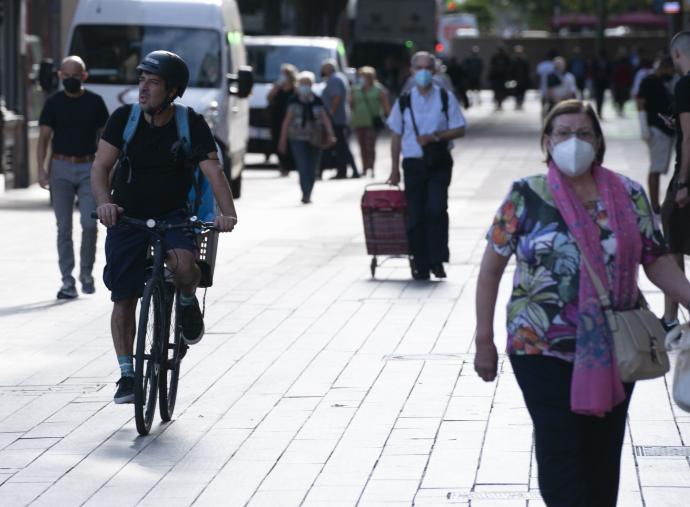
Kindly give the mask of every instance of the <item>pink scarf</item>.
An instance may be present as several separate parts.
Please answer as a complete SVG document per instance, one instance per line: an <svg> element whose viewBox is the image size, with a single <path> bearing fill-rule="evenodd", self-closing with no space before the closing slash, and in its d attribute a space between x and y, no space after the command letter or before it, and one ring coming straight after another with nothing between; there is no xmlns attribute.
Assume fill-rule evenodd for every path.
<svg viewBox="0 0 690 507"><path fill-rule="evenodd" d="M604 285L609 290L614 310L635 309L638 300L637 275L642 248L640 232L629 194L620 176L596 163L591 170L603 203L617 244L614 262L613 287L609 284L600 238L600 229L555 164L550 162L547 179L557 207L572 235L577 239L581 257L585 255ZM602 416L626 398L616 363L613 341L594 287L586 268L581 259L580 263L576 347L571 388L571 410L578 414Z"/></svg>

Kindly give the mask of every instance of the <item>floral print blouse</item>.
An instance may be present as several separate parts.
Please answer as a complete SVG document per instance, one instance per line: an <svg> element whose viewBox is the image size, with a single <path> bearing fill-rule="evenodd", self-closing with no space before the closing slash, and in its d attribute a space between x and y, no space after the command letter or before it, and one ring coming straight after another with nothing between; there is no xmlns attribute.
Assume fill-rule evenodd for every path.
<svg viewBox="0 0 690 507"><path fill-rule="evenodd" d="M574 357L579 284L580 256L578 246L557 209L545 175L536 175L514 182L508 196L499 209L487 236L491 248L500 255L507 257L516 254L516 266L511 297L507 309L507 329L508 333L507 354L545 354L572 361ZM620 175L629 192L642 239L641 265L647 266L666 253L666 244L658 225L654 222L646 194L639 184ZM616 241L601 200L587 208L600 228L600 238L608 273L611 280L616 250Z"/></svg>

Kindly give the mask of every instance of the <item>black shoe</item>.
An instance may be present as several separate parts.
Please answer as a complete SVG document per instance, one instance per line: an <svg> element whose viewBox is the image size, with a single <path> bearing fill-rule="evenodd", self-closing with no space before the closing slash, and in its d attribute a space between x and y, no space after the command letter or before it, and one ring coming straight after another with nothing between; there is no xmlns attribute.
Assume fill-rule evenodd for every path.
<svg viewBox="0 0 690 507"><path fill-rule="evenodd" d="M57 299L61 300L65 300L74 299L78 297L77 289L72 285L63 285L57 294Z"/></svg>
<svg viewBox="0 0 690 507"><path fill-rule="evenodd" d="M189 345L198 343L202 338L204 334L204 326L203 317L198 302L195 296L194 304L187 305L180 305L182 321L182 337L185 343Z"/></svg>
<svg viewBox="0 0 690 507"><path fill-rule="evenodd" d="M355 173L350 177L353 179L358 179L360 178L360 174L359 173Z"/></svg>
<svg viewBox="0 0 690 507"><path fill-rule="evenodd" d="M442 264L437 264L431 268L431 271L435 277L441 279L446 278L446 273Z"/></svg>
<svg viewBox="0 0 690 507"><path fill-rule="evenodd" d="M330 178L330 180L335 180L346 179L347 177L346 175L338 174L336 174L336 175Z"/></svg>
<svg viewBox="0 0 690 507"><path fill-rule="evenodd" d="M130 376L123 376L117 381L116 385L118 386L113 400L115 404L119 404L134 403L134 377Z"/></svg>
<svg viewBox="0 0 690 507"><path fill-rule="evenodd" d="M411 273L414 280L429 280L430 276L429 269L427 268L422 268L418 265L414 259L410 260Z"/></svg>
<svg viewBox="0 0 690 507"><path fill-rule="evenodd" d="M82 289L82 293L87 294L91 294L95 293L95 284L94 280L92 276L84 276L80 278Z"/></svg>

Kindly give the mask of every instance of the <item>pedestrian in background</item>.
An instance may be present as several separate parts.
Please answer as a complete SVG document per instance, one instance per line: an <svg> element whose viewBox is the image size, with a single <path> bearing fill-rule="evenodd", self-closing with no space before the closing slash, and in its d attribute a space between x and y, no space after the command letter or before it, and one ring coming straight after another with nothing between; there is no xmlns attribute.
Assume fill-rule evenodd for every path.
<svg viewBox="0 0 690 507"><path fill-rule="evenodd" d="M619 47L617 57L612 69L612 91L617 113L619 117L623 117L625 104L630 98L634 75L634 69L627 51L626 47Z"/></svg>
<svg viewBox="0 0 690 507"><path fill-rule="evenodd" d="M548 164L547 174L539 174L514 182L490 229L477 285L476 308L477 316L475 370L485 382L496 378L498 361L493 332L494 314L500 280L510 257L515 254L517 265L507 312L507 353L534 426L539 489L547 506L615 506L618 492L620 461L628 407L634 384L621 382L617 368L612 335L585 263L589 262L611 295L614 311L638 308L637 274L640 263L653 284L676 300L690 302L690 284L666 253L665 241L656 224L642 186L619 174L604 168L605 142L600 123L591 106L575 99L557 104L545 120L541 140Z"/></svg>
<svg viewBox="0 0 690 507"><path fill-rule="evenodd" d="M90 172L99 137L108 119L108 112L102 97L85 89L84 84L88 77L85 65L81 57L72 55L62 61L58 74L64 88L50 97L46 102L40 116L37 152L39 183L43 188L50 188L53 207L57 224L57 246L62 285L57 294L57 299L72 299L78 296L73 275L75 260L72 233L72 221L75 198L78 199L82 232L80 254L80 271L79 276L82 292L89 295L96 291L92 272L95 259L97 232L97 221L90 216L96 207L91 189ZM48 144L52 149L51 160L47 162Z"/></svg>
<svg viewBox="0 0 690 507"><path fill-rule="evenodd" d="M568 71L574 76L580 97L584 97L584 91L586 87L586 82L588 74L588 65L586 60L582 55L581 47L577 46L573 49L573 53L568 62Z"/></svg>
<svg viewBox="0 0 690 507"><path fill-rule="evenodd" d="M653 211L658 214L660 210L659 189L660 175L668 173L675 134L674 129L667 125L663 118L671 115L672 97L668 85L673 78L674 72L673 62L669 56L659 62L655 70L641 81L636 99L642 139L648 144L650 162L648 180L648 190Z"/></svg>
<svg viewBox="0 0 690 507"><path fill-rule="evenodd" d="M451 81L456 97L465 109L467 109L471 106L467 92L467 76L464 67L459 63L455 57L452 57L447 66L447 74Z"/></svg>
<svg viewBox="0 0 690 507"><path fill-rule="evenodd" d="M289 146L285 153L281 153L277 148L280 138L282 126L287 110L288 104L294 95L298 70L293 64L282 64L279 77L267 95L269 106L271 136L274 144L274 149L278 155L281 175L286 177L292 169L294 171L294 161Z"/></svg>
<svg viewBox="0 0 690 507"><path fill-rule="evenodd" d="M680 269L684 270L684 255L690 255L690 190L690 53L690 31L682 31L675 35L670 44L670 54L676 70L681 77L674 86L675 113L673 122L676 136L674 173L668 186L666 195L662 206L661 215L665 238L668 242L670 251ZM670 299L666 299L663 321L667 330L678 325L678 304Z"/></svg>
<svg viewBox="0 0 690 507"><path fill-rule="evenodd" d="M480 54L480 47L476 45L472 47L471 53L463 62L463 66L467 76L467 89L472 95L472 102L474 103L481 104L482 74L483 74L484 64Z"/></svg>
<svg viewBox="0 0 690 507"><path fill-rule="evenodd" d="M596 111L599 118L603 118L602 114L606 90L610 87L611 81L611 65L606 50L602 49L599 53L596 58L594 58L591 65L592 75L592 85L594 97L596 105Z"/></svg>
<svg viewBox="0 0 690 507"><path fill-rule="evenodd" d="M559 56L554 59L554 70L547 78L547 107L549 112L556 104L562 101L579 97L575 78L572 74L566 71L566 62L564 58Z"/></svg>
<svg viewBox="0 0 690 507"><path fill-rule="evenodd" d="M341 73L336 71L336 62L330 58L322 63L321 72L326 84L321 97L330 115L337 140L335 151L336 174L333 179L343 179L347 177L347 166L352 166L352 178L359 178L360 175L349 145L350 127L349 85L346 77Z"/></svg>
<svg viewBox="0 0 690 507"><path fill-rule="evenodd" d="M558 54L557 50L552 49L547 54L544 60L541 61L536 67L536 73L539 79L539 90L541 95L542 105L542 117L544 117L548 111L548 76L555 71L554 60Z"/></svg>
<svg viewBox="0 0 690 507"><path fill-rule="evenodd" d="M416 85L411 91L400 96L394 105L387 123L392 132L391 141L392 168L388 182L396 186L400 181L400 155L402 150L405 190L408 206L407 231L410 248L412 277L417 280L428 280L432 272L436 278L446 278L443 262L449 262L448 235L448 188L450 184L453 162L451 154L452 140L463 136L465 132L465 121L456 98L432 80L436 68L434 56L427 52L418 52L411 58L411 65Z"/></svg>
<svg viewBox="0 0 690 507"><path fill-rule="evenodd" d="M354 88L351 96L352 116L352 127L355 131L359 145L362 161L362 169L364 176L370 170L373 179L376 154L376 142L378 134L385 126L385 118L390 114L390 104L385 88L376 80L376 70L372 67L364 66L357 71L361 81Z"/></svg>
<svg viewBox="0 0 690 507"><path fill-rule="evenodd" d="M513 93L515 97L517 111L522 109L526 92L531 86L530 67L529 61L526 59L523 46L515 45L510 70L510 79L513 83Z"/></svg>
<svg viewBox="0 0 690 507"><path fill-rule="evenodd" d="M321 99L313 93L312 89L315 77L313 73L308 71L298 73L298 83L296 95L290 100L283 123L278 147L279 153L286 153L289 147L294 157L299 176L303 204L311 204L311 197L323 149L335 145L337 141L326 107Z"/></svg>
<svg viewBox="0 0 690 507"><path fill-rule="evenodd" d="M492 57L490 61L489 72L489 79L494 95L495 109L498 111L502 110L502 105L507 95L506 83L510 72L511 60L504 47L499 47L497 51Z"/></svg>

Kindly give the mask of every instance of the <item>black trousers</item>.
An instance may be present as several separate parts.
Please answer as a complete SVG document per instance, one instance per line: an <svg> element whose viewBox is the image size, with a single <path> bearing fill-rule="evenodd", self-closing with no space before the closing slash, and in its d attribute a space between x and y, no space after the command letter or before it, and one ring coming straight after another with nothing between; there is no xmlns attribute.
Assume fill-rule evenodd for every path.
<svg viewBox="0 0 690 507"><path fill-rule="evenodd" d="M354 157L350 149L349 142L350 129L345 125L333 125L333 127L336 139L336 144L334 148L335 152L335 165L338 177L346 177L347 167L349 164L352 168L353 176L358 176L359 174Z"/></svg>
<svg viewBox="0 0 690 507"><path fill-rule="evenodd" d="M538 355L526 356L509 355L510 360L534 425L539 487L543 498L548 507L614 507L617 500L620 470L620 459L628 407L634 384L623 384L628 397L603 418L575 414L570 411L570 386L573 368L571 363L556 358Z"/></svg>
<svg viewBox="0 0 690 507"><path fill-rule="evenodd" d="M447 167L430 169L426 167L422 159L412 158L405 158L402 165L404 173L405 191L408 206L407 233L411 252L417 269L424 271L435 265L449 261L448 234L449 221L447 209L448 205L448 188L451 182L452 164Z"/></svg>

